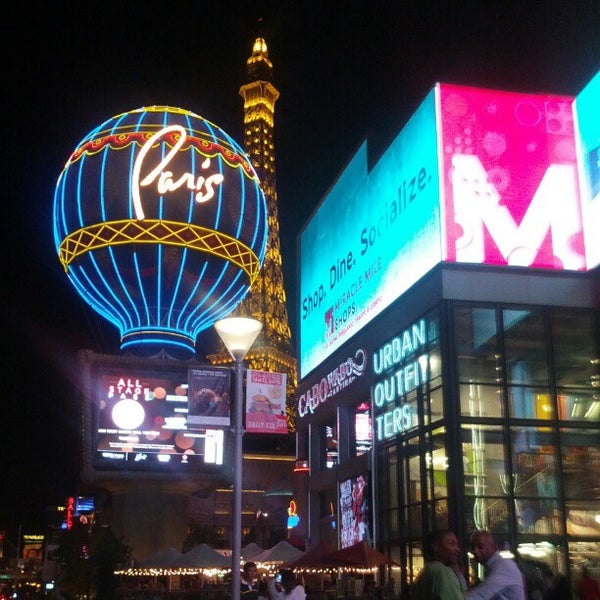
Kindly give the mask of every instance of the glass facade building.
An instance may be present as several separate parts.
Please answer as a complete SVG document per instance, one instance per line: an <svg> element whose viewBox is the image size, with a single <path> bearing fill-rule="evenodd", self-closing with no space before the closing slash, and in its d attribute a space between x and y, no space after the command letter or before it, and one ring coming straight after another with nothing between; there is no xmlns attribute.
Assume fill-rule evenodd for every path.
<svg viewBox="0 0 600 600"><path fill-rule="evenodd" d="M423 565L422 541L425 533L435 527L455 530L465 553L462 559L472 578L475 574L466 552L471 532L482 527L493 532L503 548L517 555L525 566L543 563L574 581L582 563L600 571L600 351L597 270L586 274L440 264L301 383L299 390L298 457L310 460L310 472L305 483L306 536L311 546L322 538L341 547L365 538L401 565L394 577L405 587L411 584ZM365 508L359 511L345 495L353 497L358 480L367 482ZM340 382L342 364L349 374Z"/></svg>

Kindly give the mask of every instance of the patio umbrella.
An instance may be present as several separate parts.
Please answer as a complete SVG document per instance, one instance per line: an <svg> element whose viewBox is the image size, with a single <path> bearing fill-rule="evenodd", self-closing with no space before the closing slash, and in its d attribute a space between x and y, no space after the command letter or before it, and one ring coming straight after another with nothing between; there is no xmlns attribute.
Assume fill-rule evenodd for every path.
<svg viewBox="0 0 600 600"><path fill-rule="evenodd" d="M204 543L197 546L182 556L177 566L185 568L212 569L225 569L231 567L231 559L221 554L206 544Z"/></svg>
<svg viewBox="0 0 600 600"><path fill-rule="evenodd" d="M160 551L150 556L139 562L138 567L143 568L154 568L156 569L176 567L178 563L184 555L173 547Z"/></svg>
<svg viewBox="0 0 600 600"><path fill-rule="evenodd" d="M294 546L293 546L283 539L273 547L254 557L254 562L267 563L284 563L298 558L305 553Z"/></svg>
<svg viewBox="0 0 600 600"><path fill-rule="evenodd" d="M258 555L266 551L265 549L253 542L251 542L242 548L242 559L245 561L249 561L254 559Z"/></svg>
<svg viewBox="0 0 600 600"><path fill-rule="evenodd" d="M297 571L318 569L323 570L329 570L344 566L343 562L330 558L333 551L332 546L327 542L322 540L313 548L306 552L300 557L285 563L281 568Z"/></svg>
<svg viewBox="0 0 600 600"><path fill-rule="evenodd" d="M372 568L380 565L389 566L400 566L400 565L369 545L365 540L354 545L332 553L329 558L340 561L349 566L355 566L361 568Z"/></svg>

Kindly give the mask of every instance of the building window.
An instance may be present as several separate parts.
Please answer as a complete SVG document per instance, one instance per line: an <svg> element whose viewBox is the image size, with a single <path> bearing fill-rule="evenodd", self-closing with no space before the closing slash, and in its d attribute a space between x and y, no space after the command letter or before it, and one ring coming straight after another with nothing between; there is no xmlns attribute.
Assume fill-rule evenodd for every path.
<svg viewBox="0 0 600 600"><path fill-rule="evenodd" d="M470 306L458 306L455 310L455 339L458 363L459 381L467 383L473 383L489 385L495 385L499 383L502 375L499 360L501 358L497 332L496 314L494 308L478 308Z"/></svg>
<svg viewBox="0 0 600 600"><path fill-rule="evenodd" d="M501 310L468 306L457 306L455 312L461 414L466 421L462 426L463 465L467 502L465 520L467 528L484 527L508 534L513 527L518 540L527 540L528 535L562 536L569 535L600 537L600 504L594 491L600 488L600 438L598 429L580 428L583 424L596 426L600 420L600 402L597 389L600 380L597 341L594 335L594 316L590 313L556 310L551 311L505 308ZM520 546L526 554L532 542L522 541ZM572 428L560 427L560 422L573 423ZM475 424L480 419L493 421Z"/></svg>
<svg viewBox="0 0 600 600"><path fill-rule="evenodd" d="M562 517L558 501L559 491L557 473L556 446L549 430L532 427L512 427L510 433L513 470L512 483L515 502L517 533L526 533L559 534Z"/></svg>
<svg viewBox="0 0 600 600"><path fill-rule="evenodd" d="M403 462L403 472L406 489L402 497L402 503L400 507L401 523L401 537L408 539L420 538L422 534L423 514L422 502L425 494L423 484L421 455L422 455L418 437L414 436L401 445L399 452Z"/></svg>
<svg viewBox="0 0 600 600"><path fill-rule="evenodd" d="M336 419L333 419L327 423L324 428L325 440L325 444L324 467L327 469L332 469L338 464L339 450L339 446L338 431Z"/></svg>
<svg viewBox="0 0 600 600"><path fill-rule="evenodd" d="M502 315L503 320L506 376L508 384L527 385L538 384L544 386L548 386L547 339L543 315L537 311L519 310L503 310Z"/></svg>
<svg viewBox="0 0 600 600"><path fill-rule="evenodd" d="M561 446L566 516L566 527L568 535L600 538L600 500L597 493L600 488L600 436L598 430L590 430L564 429L561 441Z"/></svg>
<svg viewBox="0 0 600 600"><path fill-rule="evenodd" d="M449 466L447 449L445 443L445 429L440 427L430 432L426 432L423 437L425 445L423 458L427 491L426 497L428 514L428 522L431 528L443 529L449 527L448 516L448 492L447 471Z"/></svg>
<svg viewBox="0 0 600 600"><path fill-rule="evenodd" d="M389 446L383 452L382 457L384 457L378 473L380 494L379 501L379 516L380 526L394 538L400 535L399 525L398 508L400 501L401 480L398 471L399 466L396 451L396 446ZM402 500L402 504L407 503Z"/></svg>
<svg viewBox="0 0 600 600"><path fill-rule="evenodd" d="M337 534L336 505L337 499L335 490L327 490L319 494L319 512L320 516L319 523L319 539L331 543L334 547L337 546Z"/></svg>
<svg viewBox="0 0 600 600"><path fill-rule="evenodd" d="M512 483L507 466L505 452L506 445L501 427L488 425L463 425L461 429L463 472L467 530L485 528L498 532L507 530L509 513L505 497L510 493Z"/></svg>
<svg viewBox="0 0 600 600"><path fill-rule="evenodd" d="M432 527L455 527L467 536L476 529L487 528L514 551L517 547L522 557L545 561L555 573L564 572L589 559L600 539L600 355L597 314L592 311L521 306L449 303L451 320L435 330L448 331L450 337L441 344L435 335L405 360L392 361L389 369L375 370L383 401L374 405L379 507L379 538L391 554L397 550L407 570L406 580L413 580L422 565L420 542L424 533ZM392 381L406 382L405 366L419 364L420 383L393 397ZM379 348L375 365L385 365L386 350L393 358L396 346ZM384 416L394 410L396 427L389 426ZM410 328L395 334L400 340Z"/></svg>
<svg viewBox="0 0 600 600"><path fill-rule="evenodd" d="M514 418L537 419L552 419L554 416L554 404L548 388L536 388L525 386L511 386L508 388L509 410L510 416Z"/></svg>
<svg viewBox="0 0 600 600"><path fill-rule="evenodd" d="M600 385L600 362L598 351L595 347L593 333L595 329L592 315L586 315L554 313L551 322L553 341L555 373L557 389L557 402L558 418L563 421L579 421L600 424L600 399L598 392Z"/></svg>
<svg viewBox="0 0 600 600"><path fill-rule="evenodd" d="M354 435L355 445L355 456L359 456L371 450L372 446L373 431L370 406L370 402L365 401L360 403L356 406L354 418L355 436Z"/></svg>
<svg viewBox="0 0 600 600"><path fill-rule="evenodd" d="M488 385L475 382L467 383L464 382L459 384L460 401L462 415L467 417L478 418L486 417L501 418L503 411L502 388L498 384L492 385Z"/></svg>

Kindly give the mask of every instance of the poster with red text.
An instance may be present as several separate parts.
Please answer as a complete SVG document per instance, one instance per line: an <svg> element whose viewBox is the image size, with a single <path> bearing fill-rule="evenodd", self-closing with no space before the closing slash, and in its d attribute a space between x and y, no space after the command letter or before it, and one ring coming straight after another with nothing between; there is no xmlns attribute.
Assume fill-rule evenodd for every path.
<svg viewBox="0 0 600 600"><path fill-rule="evenodd" d="M370 521L372 512L370 494L370 474L366 472L340 482L340 493L339 497L340 507L339 515L340 529L340 548L347 548L364 540L371 544L370 527Z"/></svg>
<svg viewBox="0 0 600 600"><path fill-rule="evenodd" d="M274 433L279 434L288 433L286 414L286 390L287 374L254 370L248 370L246 386L246 431L256 433Z"/></svg>

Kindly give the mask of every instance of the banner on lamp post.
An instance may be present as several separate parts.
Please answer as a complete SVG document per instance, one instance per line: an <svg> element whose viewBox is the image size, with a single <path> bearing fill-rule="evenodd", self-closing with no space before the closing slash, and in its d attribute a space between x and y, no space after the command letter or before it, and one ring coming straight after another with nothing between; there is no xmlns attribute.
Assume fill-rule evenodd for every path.
<svg viewBox="0 0 600 600"><path fill-rule="evenodd" d="M286 414L286 391L287 375L283 373L248 370L246 385L246 431L256 433L288 433Z"/></svg>
<svg viewBox="0 0 600 600"><path fill-rule="evenodd" d="M188 429L200 429L214 427L226 427L230 425L231 375L230 370L217 367L195 367L188 370L188 410L187 423Z"/></svg>

